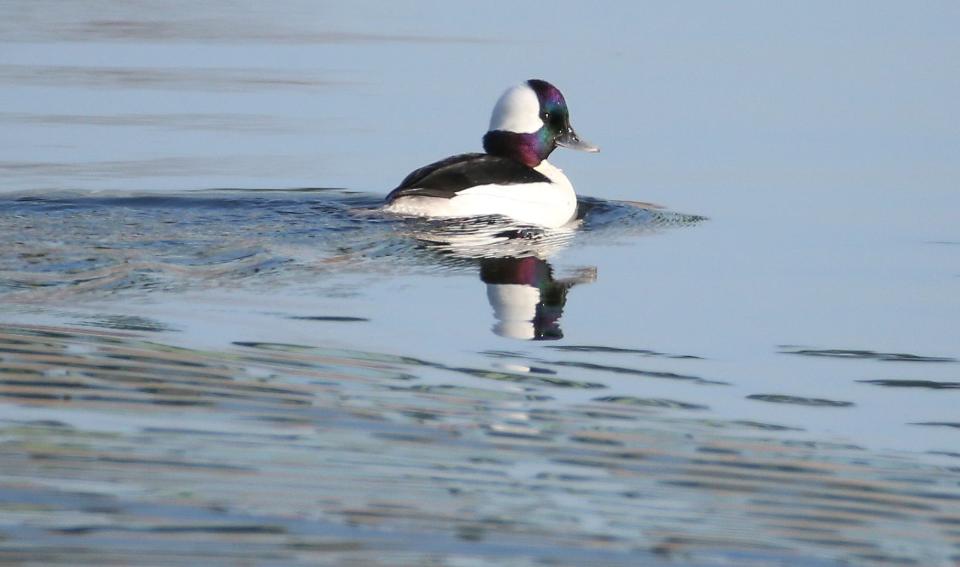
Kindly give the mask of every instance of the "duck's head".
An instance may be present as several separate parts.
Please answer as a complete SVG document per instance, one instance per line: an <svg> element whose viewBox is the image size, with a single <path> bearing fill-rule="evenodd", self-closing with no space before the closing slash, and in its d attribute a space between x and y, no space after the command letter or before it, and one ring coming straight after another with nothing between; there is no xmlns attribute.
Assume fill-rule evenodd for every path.
<svg viewBox="0 0 960 567"><path fill-rule="evenodd" d="M598 148L579 138L570 124L568 108L562 93L551 84L543 80L531 79L519 85L509 88L496 103L491 118L489 130L483 139L484 148L487 153L517 160L531 167L537 167L557 146L597 153Z"/></svg>

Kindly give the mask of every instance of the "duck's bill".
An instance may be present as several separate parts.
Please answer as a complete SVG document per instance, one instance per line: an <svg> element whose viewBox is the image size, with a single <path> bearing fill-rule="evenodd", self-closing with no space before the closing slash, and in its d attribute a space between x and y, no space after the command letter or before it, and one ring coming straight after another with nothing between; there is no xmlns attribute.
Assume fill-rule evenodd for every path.
<svg viewBox="0 0 960 567"><path fill-rule="evenodd" d="M571 149L589 152L598 152L599 148L580 138L572 128L569 128L559 136L556 139L557 145Z"/></svg>

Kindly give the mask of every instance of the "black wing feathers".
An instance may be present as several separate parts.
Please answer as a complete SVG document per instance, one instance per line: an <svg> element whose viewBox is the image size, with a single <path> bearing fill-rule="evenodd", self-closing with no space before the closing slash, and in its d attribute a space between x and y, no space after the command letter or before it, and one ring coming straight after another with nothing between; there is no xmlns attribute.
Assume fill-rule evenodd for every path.
<svg viewBox="0 0 960 567"><path fill-rule="evenodd" d="M505 185L525 183L550 182L549 178L529 167L512 159L480 153L469 153L451 157L420 168L411 173L387 197L387 202L403 196L416 196L452 198L460 191L477 185L498 184Z"/></svg>

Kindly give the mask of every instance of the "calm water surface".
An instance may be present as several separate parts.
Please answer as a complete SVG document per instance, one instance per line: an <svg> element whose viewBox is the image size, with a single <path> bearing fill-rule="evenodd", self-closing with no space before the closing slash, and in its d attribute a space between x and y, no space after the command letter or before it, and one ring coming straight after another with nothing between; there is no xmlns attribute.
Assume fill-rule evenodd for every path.
<svg viewBox="0 0 960 567"><path fill-rule="evenodd" d="M0 303L0 562L22 564L638 565L953 565L960 560L960 196L956 8L953 4L785 7L748 4L689 7L559 4L548 12L493 3L467 12L446 3L324 5L312 2L90 3L0 2ZM492 104L504 87L530 77L550 79L565 91L577 130L604 149L599 155L554 154L583 197L579 227L546 232L490 221L439 223L401 221L376 214L378 200L411 169L449 154L477 150Z"/></svg>

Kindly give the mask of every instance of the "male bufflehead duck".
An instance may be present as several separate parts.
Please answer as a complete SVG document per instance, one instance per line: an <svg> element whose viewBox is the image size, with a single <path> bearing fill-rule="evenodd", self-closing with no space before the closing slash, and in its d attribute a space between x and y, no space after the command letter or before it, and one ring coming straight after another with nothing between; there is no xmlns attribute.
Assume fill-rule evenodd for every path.
<svg viewBox="0 0 960 567"><path fill-rule="evenodd" d="M484 153L470 153L453 156L418 169L411 173L387 197L385 210L395 214L436 217L465 217L491 215L502 215L523 223L549 227L561 227L576 217L577 199L571 183L561 170L548 162L547 158L558 145L587 152L598 152L598 148L580 139L571 126L565 99L558 89L546 81L531 79L506 91L497 101L492 114L489 130L483 138Z"/></svg>

